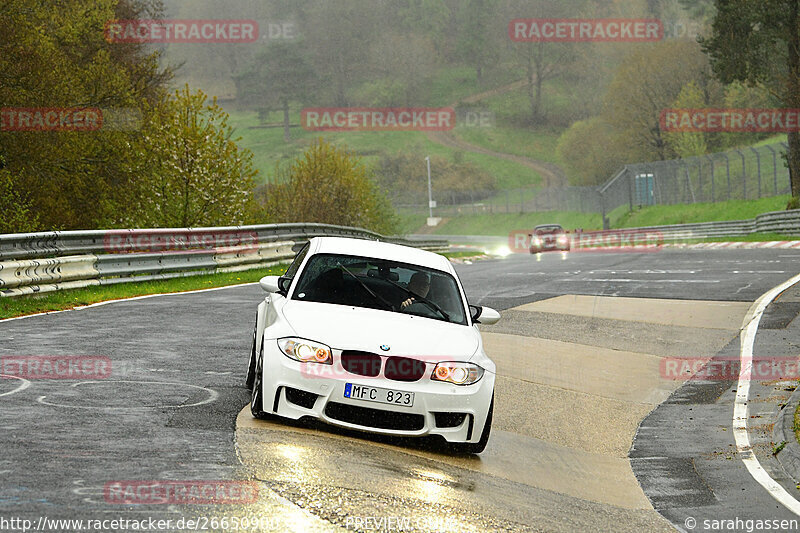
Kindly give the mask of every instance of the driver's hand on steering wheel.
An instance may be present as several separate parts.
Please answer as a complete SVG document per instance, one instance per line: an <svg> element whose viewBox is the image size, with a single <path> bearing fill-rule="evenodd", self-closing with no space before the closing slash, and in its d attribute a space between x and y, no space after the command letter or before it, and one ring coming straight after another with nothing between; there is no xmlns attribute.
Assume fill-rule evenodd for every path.
<svg viewBox="0 0 800 533"><path fill-rule="evenodd" d="M409 306L415 303L415 299L412 297L411 297L401 303L400 306L401 309L404 309Z"/></svg>

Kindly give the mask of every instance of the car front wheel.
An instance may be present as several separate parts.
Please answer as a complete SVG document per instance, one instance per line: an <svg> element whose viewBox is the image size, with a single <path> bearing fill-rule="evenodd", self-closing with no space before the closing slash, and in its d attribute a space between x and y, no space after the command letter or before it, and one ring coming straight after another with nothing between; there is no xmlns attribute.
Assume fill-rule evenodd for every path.
<svg viewBox="0 0 800 533"><path fill-rule="evenodd" d="M264 418L265 414L263 410L263 400L262 383L263 377L262 358L260 355L257 359L256 366L254 373L254 381L251 396L251 400L250 404L251 414L256 418Z"/></svg>
<svg viewBox="0 0 800 533"><path fill-rule="evenodd" d="M252 390L255 377L256 357L256 327L254 327L251 351L249 359L247 375L245 385L248 390Z"/></svg>

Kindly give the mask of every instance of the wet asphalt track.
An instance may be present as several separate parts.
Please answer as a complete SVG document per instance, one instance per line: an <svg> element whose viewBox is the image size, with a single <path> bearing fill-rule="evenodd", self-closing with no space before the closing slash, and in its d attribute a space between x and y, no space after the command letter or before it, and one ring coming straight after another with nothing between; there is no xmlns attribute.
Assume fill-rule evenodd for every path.
<svg viewBox="0 0 800 533"><path fill-rule="evenodd" d="M111 358L112 377L101 381L36 380L23 389L17 379L0 379L0 518L172 518L203 516L273 517L266 530L376 529L377 522L354 522L353 516L396 516L404 509L429 529L456 526L478 530L639 530L664 526L643 513L622 511L555 492L511 484L443 460L436 474L427 474L431 462L398 446L368 438L342 440L340 450L295 459L302 468L288 477L269 477L279 460L283 466L289 458L264 457L256 472L242 464L241 450L234 444L234 421L249 395L243 386L254 308L263 295L256 285L207 292L149 298L0 323L0 355L93 355ZM721 251L674 250L640 254L546 254L539 259L523 255L457 267L471 302L506 309L564 294L751 302L772 287L800 272L800 252L761 249ZM654 507L681 528L687 516L718 517L798 518L780 507L749 476L735 454L723 455L730 447L732 403L731 387L717 387L698 392L683 388L647 418L632 452L633 467ZM102 489L109 480L260 480L262 498L258 503L233 506L130 505L106 503ZM772 325L756 342L777 353L796 352L800 339L790 322L800 309L798 302L778 302L768 314ZM283 445L317 440L321 450L338 444L336 432L287 426L287 430L270 436ZM350 476L364 481L359 495L330 488ZM457 516L456 522L421 522L420 517ZM734 341L722 351L735 356L738 341ZM304 491L286 480L307 480ZM671 491L676 479L685 484Z"/></svg>

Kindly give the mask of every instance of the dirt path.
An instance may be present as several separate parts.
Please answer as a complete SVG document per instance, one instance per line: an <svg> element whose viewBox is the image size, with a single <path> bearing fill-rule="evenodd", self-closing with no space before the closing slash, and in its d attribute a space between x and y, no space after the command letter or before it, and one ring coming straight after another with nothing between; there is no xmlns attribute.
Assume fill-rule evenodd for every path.
<svg viewBox="0 0 800 533"><path fill-rule="evenodd" d="M468 142L458 138L450 132L438 131L431 131L427 133L428 139L436 143L465 152L476 153L512 161L532 169L541 175L543 179L543 184L548 187L566 186L566 177L564 171L558 165L548 162L536 160L528 157L494 151ZM450 105L455 108L459 103L474 103L489 97L515 90L525 85L525 80L518 81L480 93L466 97Z"/></svg>

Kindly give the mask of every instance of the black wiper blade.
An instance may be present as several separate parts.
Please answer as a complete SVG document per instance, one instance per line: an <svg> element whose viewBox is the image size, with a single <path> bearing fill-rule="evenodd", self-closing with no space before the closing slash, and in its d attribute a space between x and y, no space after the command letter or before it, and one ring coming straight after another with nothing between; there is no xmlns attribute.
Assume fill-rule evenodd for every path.
<svg viewBox="0 0 800 533"><path fill-rule="evenodd" d="M407 292L415 298L415 302L417 299L421 302L426 304L433 309L441 314L446 321L451 322L450 316L435 303L431 301L426 298L419 295L407 288L400 285L389 279L384 279L389 283Z"/></svg>
<svg viewBox="0 0 800 533"><path fill-rule="evenodd" d="M394 311L394 306L384 298L374 292L361 280L353 273L343 265L340 263L336 264L356 280L372 297L386 306L390 310Z"/></svg>

